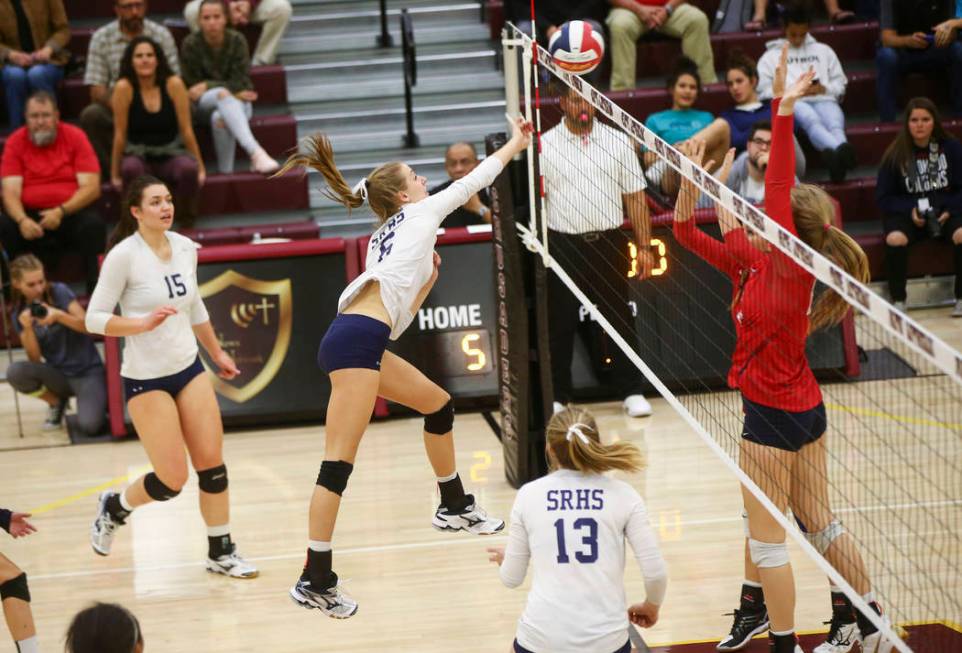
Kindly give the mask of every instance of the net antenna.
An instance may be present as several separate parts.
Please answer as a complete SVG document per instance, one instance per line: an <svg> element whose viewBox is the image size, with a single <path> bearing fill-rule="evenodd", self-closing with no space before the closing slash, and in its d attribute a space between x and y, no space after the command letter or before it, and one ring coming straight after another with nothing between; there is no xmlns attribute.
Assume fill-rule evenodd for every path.
<svg viewBox="0 0 962 653"><path fill-rule="evenodd" d="M573 272L586 265L613 266L619 253L594 246L588 241L576 258L568 258L556 245L549 254L544 176L530 176L529 201L533 223L518 226L519 236L530 251L535 251L616 346L774 518L805 553L901 653L911 652L901 626L924 620L946 623L962 621L962 552L962 355L707 173L583 79L556 66L550 54L510 24L505 29L506 40L538 60L522 60L525 116L534 114L538 145L529 150L529 172L545 170L542 113L558 110L529 92L529 84L538 84L539 73L565 85L592 106L602 121L626 136L635 146L657 154L658 164L693 182L702 194L700 205L726 212L815 277L820 287L835 290L855 312L841 328L858 340L864 360L860 374L821 385L829 417L829 498L862 552L873 589L897 625L877 615L861 595L738 465L742 407L736 392L716 392L720 383L705 381L696 368L712 365L711 356L720 354L730 362L730 346L722 336L709 345L715 352L688 351L686 360L675 352L639 354L640 344L626 340L620 312L578 285ZM688 292L667 274L632 295L637 308L634 328L645 329L640 313L662 307L680 310L679 292ZM720 295L719 284L695 278L698 291L716 300L724 310L684 326L707 343L712 340L710 331L732 332L726 309L731 300ZM592 205L606 188L585 187L580 208ZM654 225L671 226L670 217L657 216ZM652 329L635 340L664 337ZM664 261L677 265L677 256L668 252ZM715 376L724 379L725 369L718 369ZM505 57L506 69L516 60ZM508 109L515 110L509 91Z"/></svg>

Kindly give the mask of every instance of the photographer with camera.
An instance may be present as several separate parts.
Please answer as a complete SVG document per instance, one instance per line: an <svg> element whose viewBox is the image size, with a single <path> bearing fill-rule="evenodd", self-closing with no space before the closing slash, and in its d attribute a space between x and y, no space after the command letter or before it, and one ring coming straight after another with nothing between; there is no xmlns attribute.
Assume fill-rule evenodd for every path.
<svg viewBox="0 0 962 653"><path fill-rule="evenodd" d="M86 435L98 435L104 427L106 418L106 397L105 370L98 351L84 324L86 314L71 290L64 284L46 282L42 261L27 253L10 262L10 272L13 291L13 322L29 360L11 363L7 371L7 379L12 387L19 392L37 397L49 404L48 414L42 428L46 431L60 429L70 396L77 396L77 430Z"/></svg>
<svg viewBox="0 0 962 653"><path fill-rule="evenodd" d="M885 152L878 175L876 194L886 236L885 266L891 298L896 307L905 310L908 246L925 238L941 239L953 245L955 278L953 317L962 317L962 145L944 130L937 108L929 99L920 97L909 100L902 129Z"/></svg>

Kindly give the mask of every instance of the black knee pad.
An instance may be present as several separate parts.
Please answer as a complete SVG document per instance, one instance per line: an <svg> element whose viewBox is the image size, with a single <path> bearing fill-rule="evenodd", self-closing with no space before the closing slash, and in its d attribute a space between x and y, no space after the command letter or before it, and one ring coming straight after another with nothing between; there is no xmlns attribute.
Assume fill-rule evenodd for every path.
<svg viewBox="0 0 962 653"><path fill-rule="evenodd" d="M180 490L174 490L165 485L154 472L150 472L145 477L144 484L146 493L155 501L166 501L175 498L180 492Z"/></svg>
<svg viewBox="0 0 962 653"><path fill-rule="evenodd" d="M226 491L228 487L228 479L226 465L222 464L213 468L197 472L200 490L207 493L216 494Z"/></svg>
<svg viewBox="0 0 962 653"><path fill-rule="evenodd" d="M0 585L0 600L5 600L9 598L13 598L20 599L29 603L31 599L28 586L26 573L22 573L18 576Z"/></svg>
<svg viewBox="0 0 962 653"><path fill-rule="evenodd" d="M443 407L434 413L430 414L424 416L424 430L428 433L438 435L445 435L453 429L453 425L455 413L453 403L453 399L449 399Z"/></svg>
<svg viewBox="0 0 962 653"><path fill-rule="evenodd" d="M319 474L316 483L317 485L325 488L339 496L343 494L350 476L353 470L353 464L342 461L323 461L321 465Z"/></svg>

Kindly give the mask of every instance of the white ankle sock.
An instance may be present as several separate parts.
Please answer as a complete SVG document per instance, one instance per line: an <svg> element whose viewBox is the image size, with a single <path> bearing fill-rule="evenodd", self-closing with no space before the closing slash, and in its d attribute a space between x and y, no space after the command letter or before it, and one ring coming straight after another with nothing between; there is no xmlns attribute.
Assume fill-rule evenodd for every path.
<svg viewBox="0 0 962 653"><path fill-rule="evenodd" d="M229 523L223 525L217 526L207 526L207 533L208 537L222 537L228 535L230 531Z"/></svg>
<svg viewBox="0 0 962 653"><path fill-rule="evenodd" d="M318 552L322 552L331 551L332 547L331 542L325 541L309 540L308 547L311 550Z"/></svg>
<svg viewBox="0 0 962 653"><path fill-rule="evenodd" d="M126 490L119 494L119 501L123 509L131 513L134 509L134 507L130 505L126 498Z"/></svg>
<svg viewBox="0 0 962 653"><path fill-rule="evenodd" d="M19 653L40 653L39 644L36 635L27 639L16 641L15 644Z"/></svg>
<svg viewBox="0 0 962 653"><path fill-rule="evenodd" d="M439 483L448 482L454 480L458 476L458 472L456 471L451 474L447 476L443 477L438 477L437 480Z"/></svg>
<svg viewBox="0 0 962 653"><path fill-rule="evenodd" d="M773 630L769 632L774 636L789 636L793 634L794 634L794 629L789 629L791 630L777 632Z"/></svg>
<svg viewBox="0 0 962 653"><path fill-rule="evenodd" d="M752 581L745 579L744 578L743 583L744 585L755 588L762 588L762 584L759 582Z"/></svg>
<svg viewBox="0 0 962 653"><path fill-rule="evenodd" d="M867 603L871 603L875 601L874 591L871 590L866 593L862 595L862 597L866 602Z"/></svg>

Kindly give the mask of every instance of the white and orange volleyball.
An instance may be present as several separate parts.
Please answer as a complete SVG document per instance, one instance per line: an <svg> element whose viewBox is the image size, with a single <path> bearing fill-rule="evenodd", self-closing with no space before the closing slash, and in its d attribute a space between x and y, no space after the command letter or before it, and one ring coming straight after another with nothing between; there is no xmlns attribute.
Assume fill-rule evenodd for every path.
<svg viewBox="0 0 962 653"><path fill-rule="evenodd" d="M573 20L563 24L551 37L548 46L548 50L557 66L568 72L581 75L589 73L595 69L603 59L605 47L603 35L592 27L590 23L579 20Z"/></svg>

